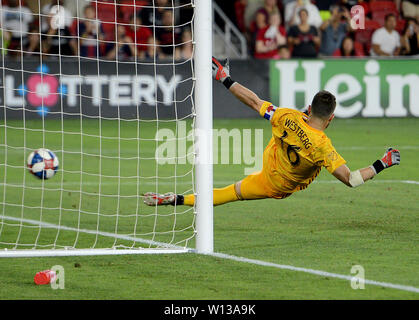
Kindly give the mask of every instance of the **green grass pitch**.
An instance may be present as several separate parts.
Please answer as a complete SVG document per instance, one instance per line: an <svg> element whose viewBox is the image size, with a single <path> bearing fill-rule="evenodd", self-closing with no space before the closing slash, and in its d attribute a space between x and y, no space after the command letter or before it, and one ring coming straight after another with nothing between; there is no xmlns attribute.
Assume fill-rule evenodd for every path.
<svg viewBox="0 0 419 320"><path fill-rule="evenodd" d="M2 220L1 216L38 220L57 225L93 230L99 225L99 231L122 234L135 234L140 238L194 247L192 223L193 211L188 207L172 207L155 209L145 206L137 195L149 191L170 192L175 186L178 193L191 192L193 169L190 164L156 165L154 158L156 143L153 139L157 129L175 129L174 123L125 121L84 119L60 121L26 121L26 134L22 129L23 121L0 121L0 248L11 248L17 241L21 248L31 248L35 242L43 249L51 245L85 247L140 246L137 242L90 234L45 228L9 220ZM397 146L401 152L401 165L385 171L373 180L357 189L351 189L339 183L325 170L309 188L284 200L263 200L231 203L214 209L214 229L215 251L248 258L348 275L353 265L363 265L366 279L390 283L419 287L419 254L418 250L419 216L418 119L365 119L335 120L326 132L339 152L347 161L351 169L368 166L384 153L386 146ZM330 299L419 299L419 294L367 284L364 290L353 290L348 281L194 254L170 255L98 256L92 257L40 258L0 258L0 299ZM57 152L62 167L54 178L44 183L27 173L24 167L29 150L44 146L52 150L64 149L66 153ZM65 290L54 290L49 286L36 286L33 282L34 273L61 264L65 269ZM244 177L244 164L216 164L214 168L214 187L221 187ZM214 128L263 129L265 145L271 136L269 123L261 119L245 120L215 120ZM114 139L119 135L124 139Z"/></svg>

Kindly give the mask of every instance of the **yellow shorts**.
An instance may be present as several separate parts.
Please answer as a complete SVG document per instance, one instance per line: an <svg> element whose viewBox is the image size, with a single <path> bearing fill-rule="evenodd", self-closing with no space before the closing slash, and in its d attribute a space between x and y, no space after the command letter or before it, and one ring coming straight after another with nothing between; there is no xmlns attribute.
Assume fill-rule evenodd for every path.
<svg viewBox="0 0 419 320"><path fill-rule="evenodd" d="M260 171L246 177L242 181L240 189L243 201L244 200L262 199L269 198L282 199L290 196L293 193L285 193L278 190L273 187L266 177L266 172Z"/></svg>

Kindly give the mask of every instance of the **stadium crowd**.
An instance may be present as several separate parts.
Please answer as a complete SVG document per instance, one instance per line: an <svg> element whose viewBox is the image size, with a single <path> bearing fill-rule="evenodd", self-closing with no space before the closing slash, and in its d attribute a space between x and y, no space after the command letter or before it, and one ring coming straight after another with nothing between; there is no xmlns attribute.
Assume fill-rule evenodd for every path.
<svg viewBox="0 0 419 320"><path fill-rule="evenodd" d="M38 9L38 1L18 0L2 0L1 23L3 53L10 55L42 55L46 58L60 55L110 59L162 59L166 58L187 59L192 57L193 51L191 26L192 16L192 8L189 0L176 0L181 9L173 9L171 0L100 0L84 1L85 4L77 15L67 7L71 1L59 0L42 0L42 7ZM392 1L374 0L233 0L231 1L217 1L247 38L251 55L259 59L273 58L284 59L292 57L311 58L329 56L335 57L419 55L419 0L396 0ZM351 23L351 8L355 5L363 6L365 14L365 29L354 29ZM154 2L156 9L151 7Z"/></svg>
<svg viewBox="0 0 419 320"><path fill-rule="evenodd" d="M379 56L418 55L419 51L418 41L419 37L419 0L396 0L392 1L372 0L319 0L315 1L305 0L236 0L232 6L226 8L230 13L239 29L247 37L251 52L255 58L287 58L291 57L306 58L324 57ZM365 16L365 29L353 28L351 8L356 5L362 6Z"/></svg>
<svg viewBox="0 0 419 320"><path fill-rule="evenodd" d="M3 52L10 56L31 55L38 55L42 54L44 58L52 58L58 55L65 56L78 56L90 58L116 59L127 60L125 59L167 58L184 59L191 58L193 53L191 25L192 17L192 7L187 5L190 1L179 1L183 14L179 13L179 7L173 8L171 0L101 0L83 1L83 8L78 7L79 14L69 9L70 4L74 7L75 1L63 0L40 0L43 4L39 11L38 1L18 0L3 0L1 11L1 24L2 38ZM151 7L154 2L155 10Z"/></svg>

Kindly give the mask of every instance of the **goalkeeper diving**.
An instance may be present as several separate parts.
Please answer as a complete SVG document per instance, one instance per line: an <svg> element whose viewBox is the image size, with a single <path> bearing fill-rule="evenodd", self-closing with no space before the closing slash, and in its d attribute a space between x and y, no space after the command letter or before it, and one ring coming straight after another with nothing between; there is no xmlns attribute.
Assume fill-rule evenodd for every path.
<svg viewBox="0 0 419 320"><path fill-rule="evenodd" d="M317 177L324 166L331 174L347 186L355 188L360 186L387 168L400 164L400 151L389 147L383 157L367 167L353 171L348 168L346 162L333 146L331 141L324 132L334 118L336 103L335 96L329 92L322 90L315 95L310 106L305 113L293 109L277 107L267 101L262 100L252 91L231 79L228 62L224 65L213 57L212 62L213 78L223 84L237 99L257 112L272 125L272 137L265 149L263 155L263 167L261 171L254 173L235 183L223 188L214 188L213 193L213 202L214 206L240 200L250 200L270 198L279 199L287 198L295 192L306 189L311 182ZM150 206L161 205L182 205L193 206L195 202L195 194L180 195L171 192L163 194L148 192L144 196L144 203Z"/></svg>

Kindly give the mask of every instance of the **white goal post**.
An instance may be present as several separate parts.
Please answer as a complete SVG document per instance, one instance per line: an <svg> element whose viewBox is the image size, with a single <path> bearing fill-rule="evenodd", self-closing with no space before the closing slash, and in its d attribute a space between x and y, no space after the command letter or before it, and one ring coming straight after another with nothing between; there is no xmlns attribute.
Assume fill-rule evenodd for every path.
<svg viewBox="0 0 419 320"><path fill-rule="evenodd" d="M195 55L195 64L196 86L195 90L196 116L196 130L195 132L197 145L196 181L197 199L196 203L197 215L197 234L196 245L198 252L207 253L213 253L213 172L212 161L213 157L212 146L212 52L212 1L208 1L196 0L195 35L196 42Z"/></svg>
<svg viewBox="0 0 419 320"><path fill-rule="evenodd" d="M27 12L28 1L18 1L18 8L1 5L0 18L1 45L0 70L0 257L84 256L89 255L158 254L197 252L207 254L213 252L212 79L211 61L212 51L212 0L77 0L70 3L74 8L65 7L70 1L53 0L56 6L42 7L40 0L35 0L38 6ZM38 179L29 173L26 163L27 155L39 148L51 149L59 158L60 164L56 175L49 180ZM195 194L195 206L144 206L143 194L148 191L162 193ZM87 7L95 14L93 20L86 11ZM193 54L187 57L189 44ZM10 22L11 13L18 18ZM188 8L191 16L182 13ZM72 56L64 50L73 49ZM190 128L189 132L183 132L185 127Z"/></svg>

